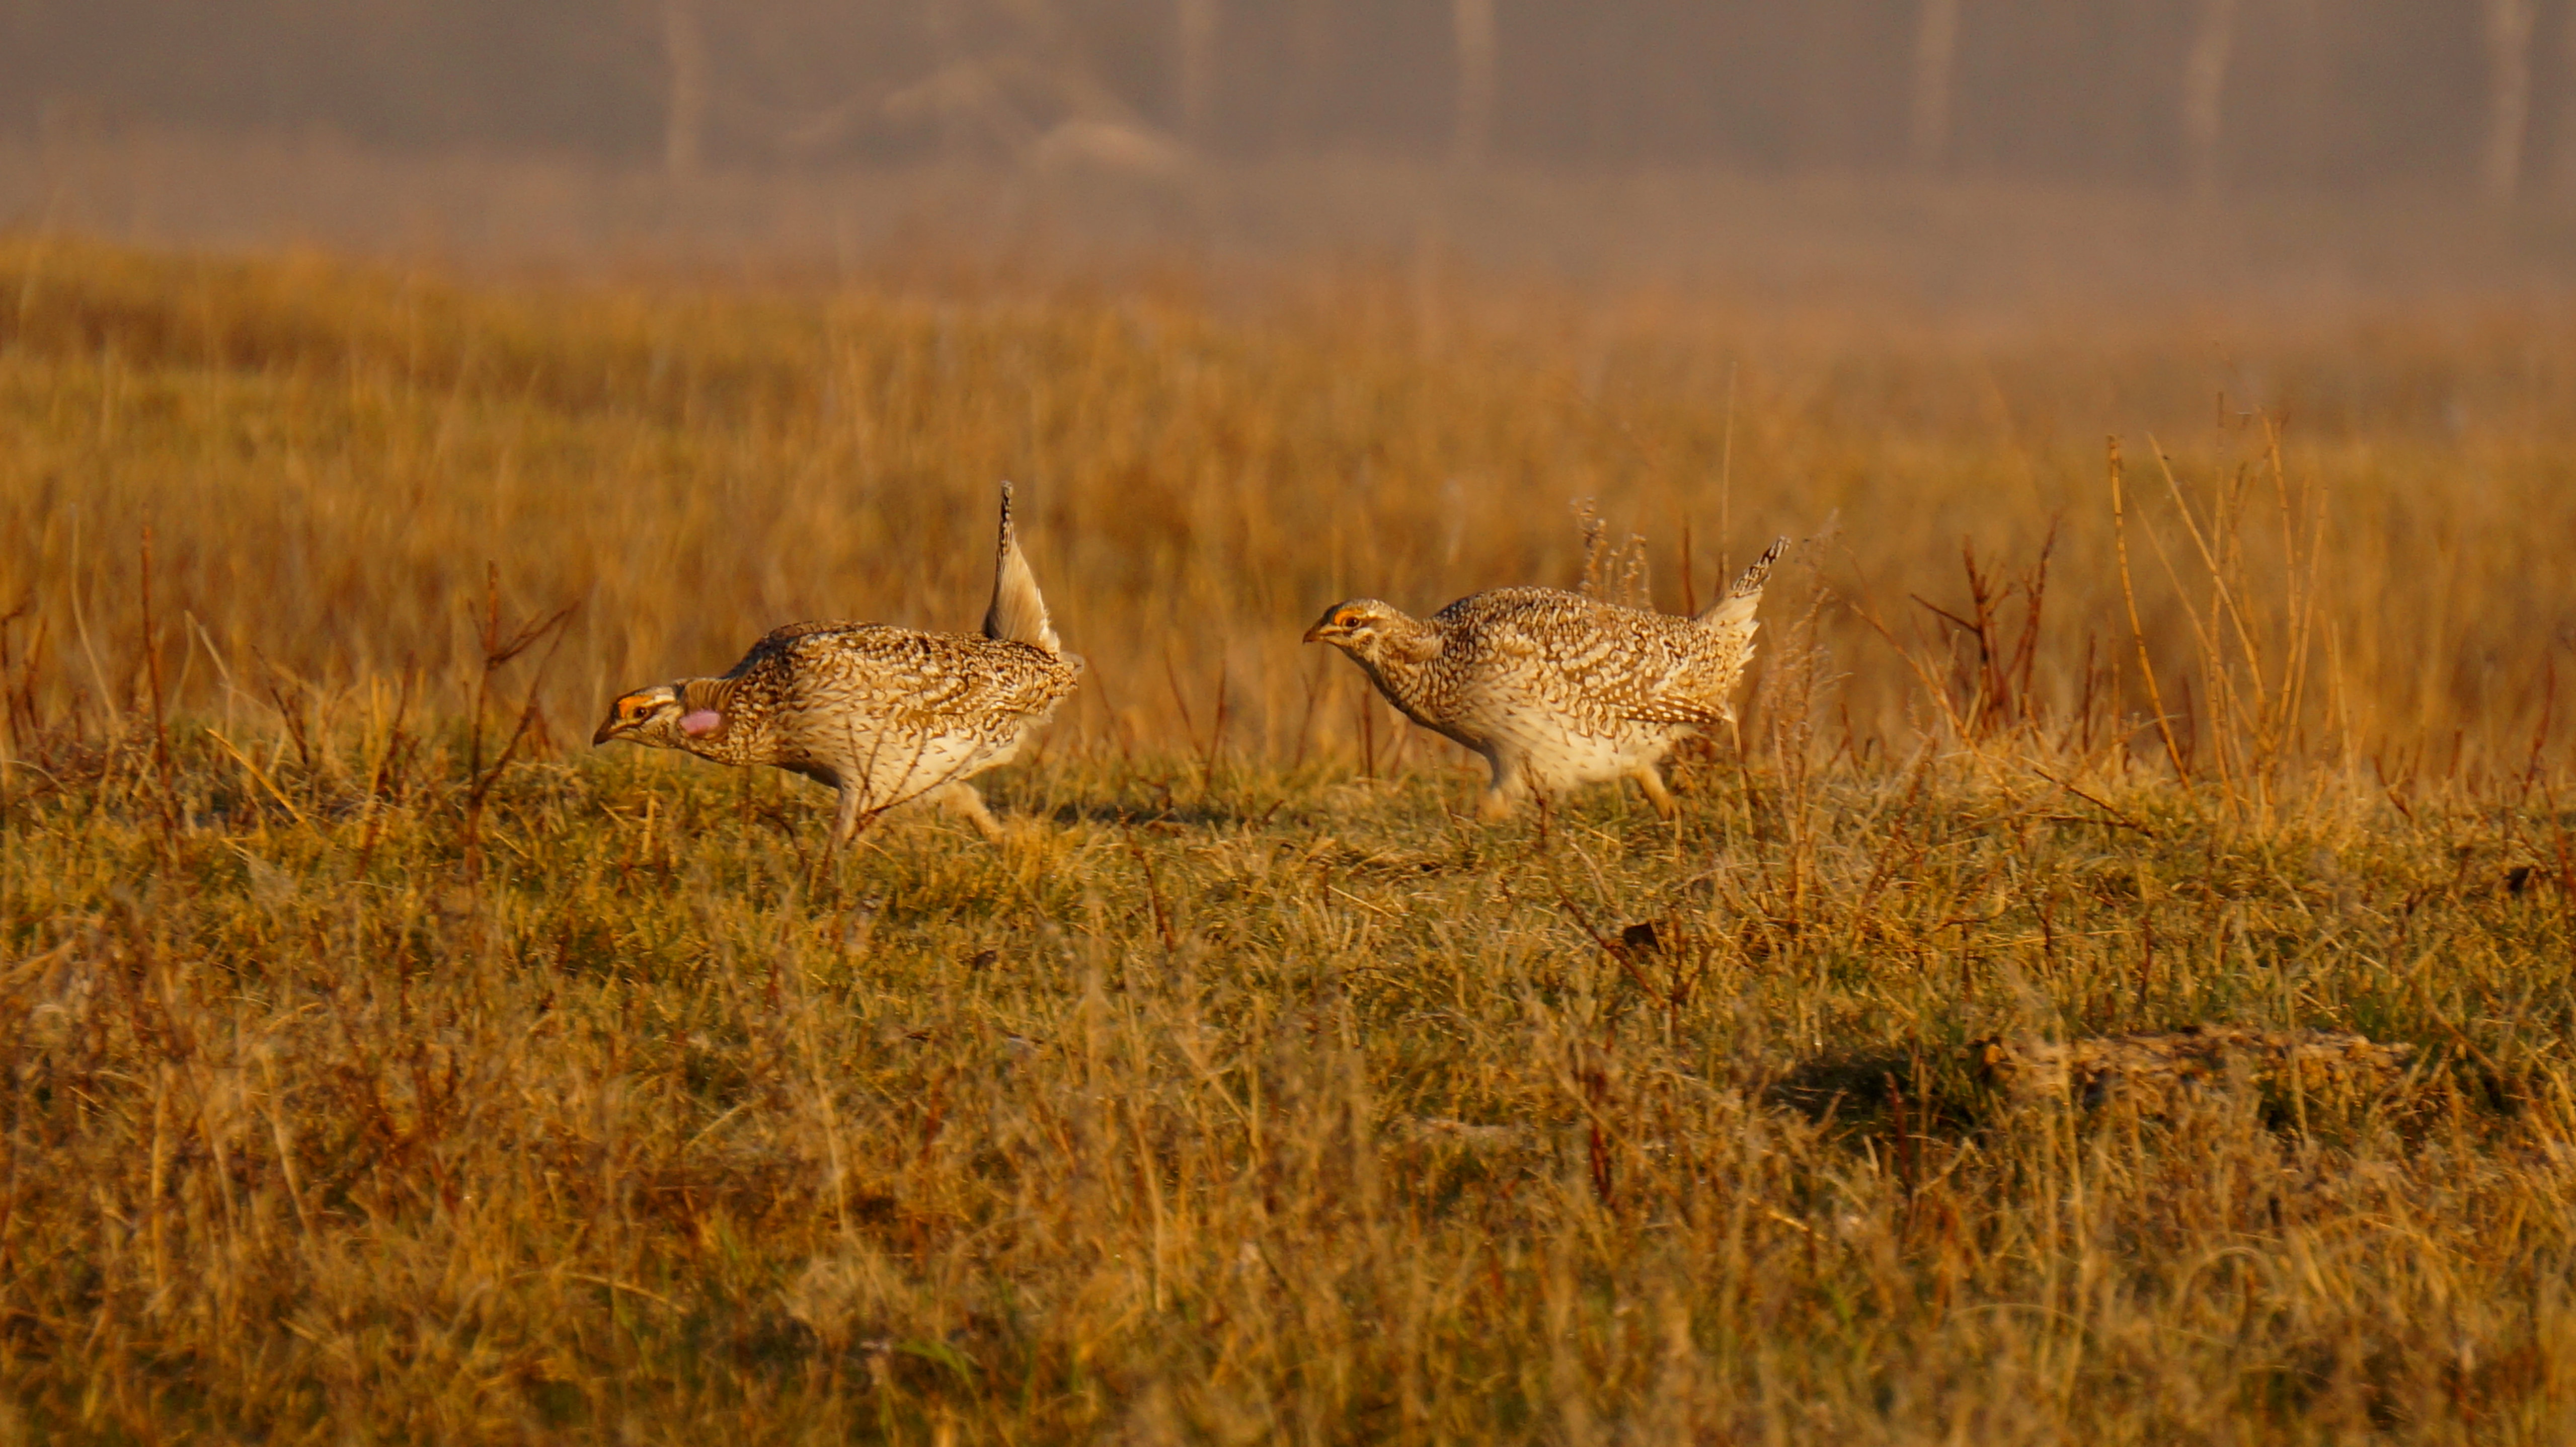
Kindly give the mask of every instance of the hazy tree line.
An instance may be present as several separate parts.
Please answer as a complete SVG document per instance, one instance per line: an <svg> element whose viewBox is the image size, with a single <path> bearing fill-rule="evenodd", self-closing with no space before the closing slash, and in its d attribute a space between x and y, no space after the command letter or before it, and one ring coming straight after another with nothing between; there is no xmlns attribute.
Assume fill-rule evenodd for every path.
<svg viewBox="0 0 2576 1447"><path fill-rule="evenodd" d="M674 171L1077 154L1129 167L1352 152L1479 165L1709 164L1759 171L1913 171L2144 182L2205 189L2443 179L2497 198L2576 191L2576 0L900 0L0 0L0 130L27 136L125 126L334 134L369 145L552 151Z"/></svg>

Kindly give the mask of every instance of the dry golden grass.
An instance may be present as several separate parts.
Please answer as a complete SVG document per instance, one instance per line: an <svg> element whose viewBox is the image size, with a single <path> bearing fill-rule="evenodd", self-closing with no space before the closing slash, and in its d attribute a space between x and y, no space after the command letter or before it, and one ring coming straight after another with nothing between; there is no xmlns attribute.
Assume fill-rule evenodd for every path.
<svg viewBox="0 0 2576 1447"><path fill-rule="evenodd" d="M34 240L0 251L0 527L21 541L0 562L21 656L41 629L48 718L128 698L139 684L138 529L157 525L175 708L223 708L226 666L253 652L324 691L418 671L425 701L470 681L487 560L514 614L580 605L544 701L567 730L616 687L725 665L776 619L839 615L963 627L981 614L994 480L1022 483L1034 561L1094 678L1068 739L1209 743L1223 685L1227 746L1296 757L1357 744L1357 681L1296 638L1325 603L1362 591L1423 608L1496 581L1571 580L1580 560L1570 504L1594 496L1613 526L1650 535L1657 597L1676 608L1777 533L1825 539L1792 562L1919 648L1939 625L1910 595L1964 613L1960 544L2017 576L2058 525L2037 688L2062 717L2087 695L2086 653L2128 709L2145 709L2114 557L2103 436L2124 436L2141 622L2181 734L2217 731L2188 608L2235 646L2150 445L2172 452L2178 486L2235 548L2236 602L2282 658L2294 605L2306 629L2297 723L2303 753L2381 759L2388 773L2520 770L2576 609L2576 577L2557 564L2576 519L2564 458L2576 428L2575 333L2546 313L2468 322L2054 331L1991 339L1747 319L1653 298L1614 302L1423 281L1324 280L1263 303L1195 304L1181 281L1124 292L535 287L476 291L332 265L159 258ZM1866 623L1839 605L1822 619L1856 742L1902 749L1927 704ZM2306 588L2285 582L2268 431L2277 421Z"/></svg>
<svg viewBox="0 0 2576 1447"><path fill-rule="evenodd" d="M2575 343L2543 319L2278 333L2221 366L2185 334L1954 340L1362 281L1251 305L1120 294L454 288L320 263L155 258L45 241L0 252L0 563L9 764L0 771L0 1435L17 1439L2099 1441L2559 1440L2576 1414L2576 1082L2563 726L2550 699L2576 586L2563 571ZM1747 730L1686 767L1680 827L1607 790L1503 829L1464 821L1472 778L1293 640L1324 602L1363 589L1408 604L1579 569L1570 498L1652 534L1658 596L1679 607L1685 523L1698 587L1774 530L1819 538L1775 589ZM811 787L661 755L565 752L611 688L726 665L767 624L821 614L965 625L983 590L991 480L1020 479L1038 571L1092 679L1037 763L992 776L997 809L1032 817L1002 849L937 819L899 819L836 858ZM2211 1089L2155 1112L2013 1101L1969 1070L1971 1040L2148 1030L2188 1021L2346 1029L2419 1047L2405 1081L2366 1096ZM1986 584L1985 655L1911 596L1978 625L1960 535L1987 579L2029 577L2054 518L2042 630L2022 645L2030 597ZM571 604L564 632L487 671L484 631ZM2279 449L2265 416L2209 422L2221 386L2289 415ZM2116 530L2101 434L2127 454Z"/></svg>

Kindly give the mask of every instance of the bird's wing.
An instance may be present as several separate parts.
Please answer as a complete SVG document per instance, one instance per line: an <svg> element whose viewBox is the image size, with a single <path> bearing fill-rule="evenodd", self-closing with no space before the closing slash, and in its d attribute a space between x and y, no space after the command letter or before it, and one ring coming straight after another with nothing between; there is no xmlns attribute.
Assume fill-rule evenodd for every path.
<svg viewBox="0 0 2576 1447"><path fill-rule="evenodd" d="M931 634L881 625L810 631L783 642L780 661L793 668L795 697L806 708L848 708L897 725L940 729L980 719L1010 719L1047 709L1070 691L1077 670L1033 645L961 635Z"/></svg>
<svg viewBox="0 0 2576 1447"><path fill-rule="evenodd" d="M777 627L761 638L719 681L731 681L795 665L799 641L818 635L851 635L883 629L884 625L839 621L810 621Z"/></svg>
<svg viewBox="0 0 2576 1447"><path fill-rule="evenodd" d="M1579 718L1681 726L1711 725L1727 717L1722 691L1711 689L1705 637L1693 637L1691 621L1612 607L1552 590L1508 590L1521 596L1478 595L1494 602L1454 619L1474 641L1470 670L1484 686L1524 689L1548 706Z"/></svg>

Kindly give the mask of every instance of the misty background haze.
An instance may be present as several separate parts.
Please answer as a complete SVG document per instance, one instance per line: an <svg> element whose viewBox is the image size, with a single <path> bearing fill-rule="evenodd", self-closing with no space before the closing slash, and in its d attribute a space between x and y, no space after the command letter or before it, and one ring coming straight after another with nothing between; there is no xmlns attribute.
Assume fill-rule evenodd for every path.
<svg viewBox="0 0 2576 1447"><path fill-rule="evenodd" d="M155 240L406 237L465 250L571 250L653 234L722 247L822 251L943 213L954 230L990 229L982 194L927 188L922 176L1072 177L1050 214L1117 213L1145 240L1203 229L1303 246L1402 239L1427 180L1441 183L1454 233L1529 245L1533 225L1680 258L1775 222L1806 259L1858 241L1838 269L1866 271L1910 239L1974 265L1998 232L2049 232L2066 249L2164 251L2167 207L2306 206L2237 250L2278 254L2393 227L2406 232L2346 269L2423 262L2426 231L2473 212L2481 240L2444 252L2455 276L2558 272L2576 204L2576 3L2565 0L1519 0L556 0L0 0L0 225L74 228ZM2027 211L2029 194L2093 194L2072 232L2066 205ZM1673 210L1672 176L1718 178ZM1944 191L1973 198L1951 215L1921 201ZM1188 187L1196 209L1174 213L1161 193Z"/></svg>

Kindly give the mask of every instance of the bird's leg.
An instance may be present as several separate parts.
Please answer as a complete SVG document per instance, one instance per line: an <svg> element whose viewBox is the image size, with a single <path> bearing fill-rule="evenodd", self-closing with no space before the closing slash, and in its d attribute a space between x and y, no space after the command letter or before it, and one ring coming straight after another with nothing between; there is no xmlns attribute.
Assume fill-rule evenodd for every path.
<svg viewBox="0 0 2576 1447"><path fill-rule="evenodd" d="M934 792L943 806L966 819L988 841L998 843L1005 838L1003 828L986 806L979 793L969 784L961 781L948 784Z"/></svg>
<svg viewBox="0 0 2576 1447"><path fill-rule="evenodd" d="M833 835L835 844L846 844L864 827L871 815L863 814L864 791L846 784L839 789L837 815Z"/></svg>
<svg viewBox="0 0 2576 1447"><path fill-rule="evenodd" d="M1677 816L1677 804L1662 778L1656 764L1650 761L1639 766L1632 773L1660 817L1668 822Z"/></svg>
<svg viewBox="0 0 2576 1447"><path fill-rule="evenodd" d="M1512 817L1528 786L1519 758L1497 752L1488 756L1492 779L1479 799L1478 814L1486 822L1498 822Z"/></svg>

